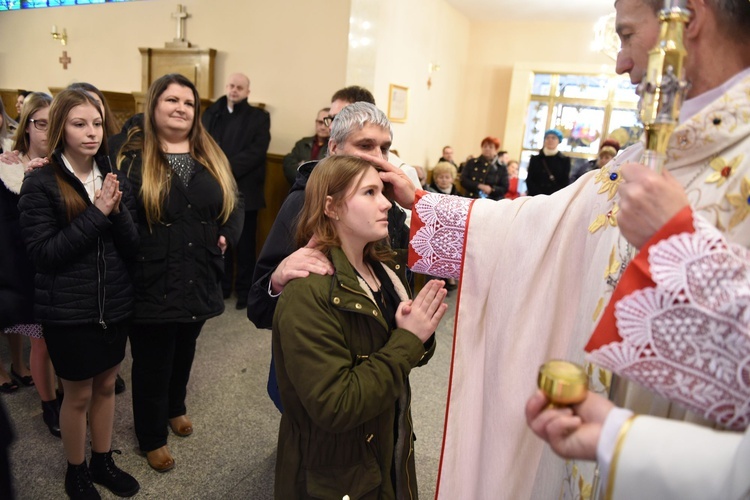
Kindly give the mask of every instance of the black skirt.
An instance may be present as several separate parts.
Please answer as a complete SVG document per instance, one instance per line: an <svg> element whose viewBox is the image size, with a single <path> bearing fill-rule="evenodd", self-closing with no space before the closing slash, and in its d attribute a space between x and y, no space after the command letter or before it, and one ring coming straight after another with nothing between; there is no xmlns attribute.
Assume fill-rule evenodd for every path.
<svg viewBox="0 0 750 500"><path fill-rule="evenodd" d="M79 381L91 378L117 365L124 359L129 324L121 323L119 324L108 324L105 330L98 324L90 324L71 326L43 325L44 335L50 357L57 375L63 379L73 381Z"/></svg>

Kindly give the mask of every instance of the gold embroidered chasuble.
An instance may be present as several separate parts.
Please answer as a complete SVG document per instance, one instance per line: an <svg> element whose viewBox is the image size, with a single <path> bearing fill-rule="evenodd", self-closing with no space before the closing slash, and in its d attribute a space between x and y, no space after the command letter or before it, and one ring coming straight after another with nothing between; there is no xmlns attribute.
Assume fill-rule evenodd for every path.
<svg viewBox="0 0 750 500"><path fill-rule="evenodd" d="M421 193L413 209L410 265L417 272L461 279L457 312L443 449L438 480L439 499L554 498L589 498L592 494L593 465L565 462L553 454L525 425L524 404L535 388L538 366L555 357L585 364L583 349L629 259L629 249L616 224L620 164L641 159L642 145L629 148L603 169L584 175L576 183L550 196L526 197L511 201L471 200ZM726 234L729 240L750 247L750 75L676 129L670 144L666 168L684 185L695 211ZM607 392L609 373L589 365L593 391ZM630 398L649 411L654 399L640 393ZM656 405L663 412L669 409L665 404Z"/></svg>

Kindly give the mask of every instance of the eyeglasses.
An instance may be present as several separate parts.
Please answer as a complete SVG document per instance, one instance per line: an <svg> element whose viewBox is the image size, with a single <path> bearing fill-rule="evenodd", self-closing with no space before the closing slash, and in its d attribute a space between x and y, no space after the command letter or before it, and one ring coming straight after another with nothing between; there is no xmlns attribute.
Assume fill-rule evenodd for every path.
<svg viewBox="0 0 750 500"><path fill-rule="evenodd" d="M331 115L328 116L323 118L323 123L324 121L325 126L330 127L333 121L337 115L329 116Z"/></svg>
<svg viewBox="0 0 750 500"><path fill-rule="evenodd" d="M42 131L46 131L48 127L48 121L46 120L33 119L29 119L29 122L33 123L34 126L37 130Z"/></svg>
<svg viewBox="0 0 750 500"><path fill-rule="evenodd" d="M324 118L324 120L317 120L315 121L316 125L327 125Z"/></svg>

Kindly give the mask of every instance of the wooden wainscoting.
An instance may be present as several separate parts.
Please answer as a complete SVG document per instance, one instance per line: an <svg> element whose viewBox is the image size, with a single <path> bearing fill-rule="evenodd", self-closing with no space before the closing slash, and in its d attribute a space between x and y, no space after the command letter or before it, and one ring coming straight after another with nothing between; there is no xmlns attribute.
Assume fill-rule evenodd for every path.
<svg viewBox="0 0 750 500"><path fill-rule="evenodd" d="M265 191L266 208L260 210L258 217L257 241L257 248L256 253L259 253L270 231L271 227L290 188L290 186L283 174L283 161L284 155L269 153L267 156L266 168Z"/></svg>
<svg viewBox="0 0 750 500"><path fill-rule="evenodd" d="M0 89L0 99L2 100L3 106L7 115L13 119L15 119L17 114L15 106L16 101L18 94L18 89Z"/></svg>

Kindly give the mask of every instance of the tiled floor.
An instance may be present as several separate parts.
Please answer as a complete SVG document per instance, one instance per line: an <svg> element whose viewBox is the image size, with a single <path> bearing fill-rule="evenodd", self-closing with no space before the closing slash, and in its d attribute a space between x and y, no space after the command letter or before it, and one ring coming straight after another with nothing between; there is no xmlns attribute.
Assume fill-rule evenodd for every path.
<svg viewBox="0 0 750 500"><path fill-rule="evenodd" d="M170 435L169 445L177 464L175 469L163 475L153 471L139 454L133 430L130 384L130 359L128 353L121 370L129 389L117 397L113 448L122 450L122 455L116 456L117 464L140 480L141 490L136 498L173 499L263 499L272 497L276 442L279 414L265 393L270 355L270 331L257 331L241 311L234 310L234 300L227 300L227 312L207 323L198 341L198 349L188 394L188 411L196 431L188 439ZM65 498L63 483L66 464L60 440L51 436L42 422L39 400L34 388L23 388L16 393L1 396L14 422L17 436L12 449L13 475L17 498L21 500ZM440 450L453 328L453 315L456 291L449 298L451 306L438 331L438 351L428 365L416 370L411 376L413 391L413 413L417 435L416 456L420 496L424 499L433 498ZM0 359L8 366L7 342L0 339ZM102 498L117 498L100 486Z"/></svg>

